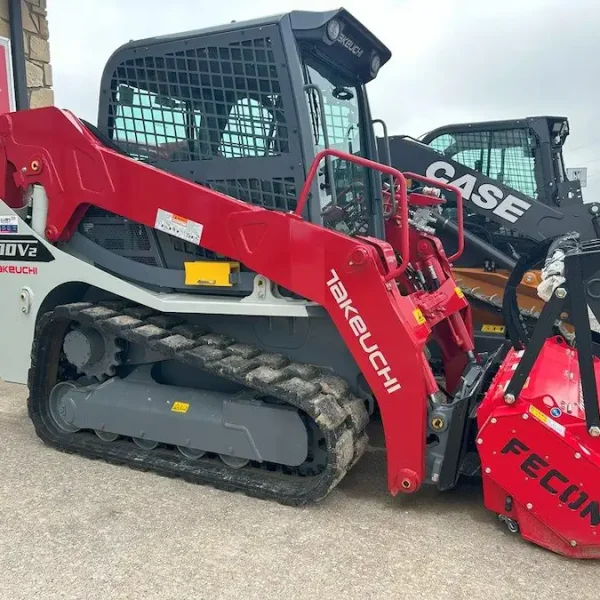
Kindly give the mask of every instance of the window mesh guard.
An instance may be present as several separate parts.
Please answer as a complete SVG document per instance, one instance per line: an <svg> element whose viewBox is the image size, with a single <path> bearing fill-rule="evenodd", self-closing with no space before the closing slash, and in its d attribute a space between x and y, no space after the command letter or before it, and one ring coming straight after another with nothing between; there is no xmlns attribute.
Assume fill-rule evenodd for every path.
<svg viewBox="0 0 600 600"><path fill-rule="evenodd" d="M535 172L534 146L526 129L513 129L498 131L466 132L446 133L433 140L429 145L448 158L454 160L528 196L537 199L538 193Z"/></svg>
<svg viewBox="0 0 600 600"><path fill-rule="evenodd" d="M288 84L280 80L282 58L279 42L263 29L255 38L235 32L212 37L210 44L193 38L166 46L160 45L124 55L111 76L111 97L108 103L109 135L118 146L134 158L187 178L247 202L275 210L290 211L295 210L298 184L294 177L285 176L291 171L287 165L297 163L290 148L288 127L296 121L285 112L293 109ZM88 238L122 256L141 263L158 266L162 255L167 268L181 268L181 260L187 257L215 258L202 248L185 245L168 236L139 230L137 226L113 214L97 210L88 212L79 230Z"/></svg>
<svg viewBox="0 0 600 600"><path fill-rule="evenodd" d="M112 83L114 95L108 111L113 117L111 134L116 143L135 158L169 170L169 163L196 162L195 168L189 170L195 180L239 199L273 209L290 211L295 209L296 185L294 178L277 176L265 179L265 169L261 169L260 178L215 179L211 175L210 160L236 159L235 173L243 175L239 160L280 156L290 153L290 148L283 95L271 37L252 39L170 52L161 55L131 58L121 63L114 72ZM178 173L187 172L177 168Z"/></svg>

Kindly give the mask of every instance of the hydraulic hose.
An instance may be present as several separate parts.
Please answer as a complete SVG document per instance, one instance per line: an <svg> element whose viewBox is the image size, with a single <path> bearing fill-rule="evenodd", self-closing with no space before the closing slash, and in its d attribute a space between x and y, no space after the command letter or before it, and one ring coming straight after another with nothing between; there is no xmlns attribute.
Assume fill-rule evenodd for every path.
<svg viewBox="0 0 600 600"><path fill-rule="evenodd" d="M485 241L464 229L465 244L484 253L499 266L510 270L514 269L516 262L508 256ZM458 225L449 219L438 214L434 214L438 227L445 231L449 232L458 237Z"/></svg>
<svg viewBox="0 0 600 600"><path fill-rule="evenodd" d="M522 316L521 316L518 304L517 289L524 275L528 270L540 267L543 263L548 253L550 246L554 241L554 237L542 242L537 246L528 254L522 255L509 275L505 288L503 298L502 307L507 336L515 349L521 349L526 346L529 340L529 335Z"/></svg>
<svg viewBox="0 0 600 600"><path fill-rule="evenodd" d="M510 274L505 289L503 299L503 313L507 336L515 349L521 349L528 344L530 337L519 309L518 304L517 289L524 275L528 270L540 268L547 264L559 247L563 247L567 250L577 244L578 233L570 233L545 240L538 245L528 254L521 257L517 262L515 267Z"/></svg>

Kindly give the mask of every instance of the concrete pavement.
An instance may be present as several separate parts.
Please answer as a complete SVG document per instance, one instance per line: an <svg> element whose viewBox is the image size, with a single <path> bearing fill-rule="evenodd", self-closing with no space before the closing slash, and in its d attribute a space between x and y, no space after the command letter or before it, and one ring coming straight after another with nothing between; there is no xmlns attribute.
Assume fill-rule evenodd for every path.
<svg viewBox="0 0 600 600"><path fill-rule="evenodd" d="M327 500L313 507L291 508L65 454L46 448L36 437L25 410L25 388L0 382L0 600L110 599L154 600L286 599L443 599L528 600L570 597L585 600L599 597L600 564L570 561L533 546L508 533L484 507L478 486L465 486L444 495L427 490L414 497L391 498L386 489L384 450L373 448Z"/></svg>

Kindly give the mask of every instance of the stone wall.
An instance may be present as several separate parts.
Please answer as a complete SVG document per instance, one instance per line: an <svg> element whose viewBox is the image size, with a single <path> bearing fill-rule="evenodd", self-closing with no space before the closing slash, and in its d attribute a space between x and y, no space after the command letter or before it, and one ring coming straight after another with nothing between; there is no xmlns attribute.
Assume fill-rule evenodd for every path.
<svg viewBox="0 0 600 600"><path fill-rule="evenodd" d="M26 76L29 101L31 108L52 105L54 101L54 95L52 89L52 71L50 63L49 34L46 5L46 0L21 0L24 46L26 61ZM0 0L0 36L10 37L8 0Z"/></svg>

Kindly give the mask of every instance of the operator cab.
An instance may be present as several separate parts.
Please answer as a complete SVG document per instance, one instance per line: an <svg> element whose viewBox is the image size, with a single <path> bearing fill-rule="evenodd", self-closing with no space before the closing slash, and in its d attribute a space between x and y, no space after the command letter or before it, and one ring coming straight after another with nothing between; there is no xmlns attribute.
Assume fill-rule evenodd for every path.
<svg viewBox="0 0 600 600"><path fill-rule="evenodd" d="M268 208L291 209L314 154L326 146L366 156L376 156L369 108L364 85L375 77L392 53L345 9L324 12L297 11L259 20L133 42L122 47L110 58L103 76L98 127L126 151L135 157ZM331 202L331 193L344 189L349 168L337 164L333 176L340 181L328 181L327 169L322 170L317 192L309 209L311 221L319 221L320 209ZM233 166L237 178L230 178Z"/></svg>
<svg viewBox="0 0 600 600"><path fill-rule="evenodd" d="M119 48L110 58L102 76L97 129L117 147L134 158L239 199L273 210L293 211L314 156L326 146L372 159L378 156L365 86L391 57L390 51L345 9L322 12L297 11L265 18L131 42ZM230 275L230 287L191 287L184 282L183 266L186 261L224 259L198 247L152 229L139 226L94 207L88 211L72 241L75 250L93 258L97 265L151 288L248 296L253 290L254 274L242 270ZM304 213L306 219L344 232L384 237L380 176L338 159L324 161L314 181Z"/></svg>
<svg viewBox="0 0 600 600"><path fill-rule="evenodd" d="M563 156L563 147L570 130L567 117L536 116L522 119L448 125L434 130L422 136L421 141L440 153L445 157L458 162L506 186L547 205L558 205L582 202L580 183L567 180Z"/></svg>
<svg viewBox="0 0 600 600"><path fill-rule="evenodd" d="M372 159L378 156L365 86L391 57L390 51L345 9L322 12L296 11L271 17L132 42L120 47L110 58L103 73L100 95L98 129L115 144L134 158L242 200L274 210L293 211L310 165L317 152L327 146ZM99 265L151 287L211 293L211 287L190 288L183 282L183 262L190 260L216 260L211 253L158 231L140 227L99 209L89 209L74 242ZM322 164L305 209L304 218L345 232L384 237L380 176L334 158ZM232 286L216 288L215 293L246 295L253 291L253 273L245 273L242 265L241 273L232 275Z"/></svg>
<svg viewBox="0 0 600 600"><path fill-rule="evenodd" d="M493 250L499 250L509 260L515 260L536 246L535 235L538 224L535 214L546 214L542 205L558 209L583 203L580 182L567 180L563 157L563 146L569 133L568 120L564 117L535 116L521 119L454 124L440 127L416 139L401 135L377 139L380 152L389 144L392 165L400 170L424 174L458 186L461 190L465 201L463 211L465 229ZM468 242L467 248L455 266L495 268L497 255ZM449 196L442 208L443 217L456 222L456 204L454 196ZM437 231L448 253L456 249L456 232Z"/></svg>
<svg viewBox="0 0 600 600"><path fill-rule="evenodd" d="M569 133L568 119L563 117L535 116L521 119L457 124L440 127L422 136L421 140L446 158L475 171L498 183L500 192L505 196L516 191L524 198L530 198L549 206L559 206L582 202L581 187L579 181L568 181L563 158L563 146ZM513 259L532 250L537 243L522 231L498 224L467 204L464 213L466 228ZM480 251L474 252L468 247L458 266L480 267L482 259ZM454 220L453 203L451 199L445 209L448 216Z"/></svg>

